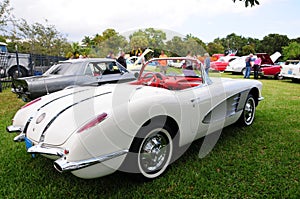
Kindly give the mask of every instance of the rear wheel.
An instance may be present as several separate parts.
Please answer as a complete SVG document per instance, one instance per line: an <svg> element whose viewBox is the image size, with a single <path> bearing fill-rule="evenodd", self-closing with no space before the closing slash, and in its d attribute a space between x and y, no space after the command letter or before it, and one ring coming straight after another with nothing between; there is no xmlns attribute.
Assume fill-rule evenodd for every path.
<svg viewBox="0 0 300 199"><path fill-rule="evenodd" d="M18 68L18 67L15 66L11 68L8 73L9 75L10 76L15 79L20 77L24 77L27 76L27 72L26 69L25 69L22 67L20 67L18 71Z"/></svg>
<svg viewBox="0 0 300 199"><path fill-rule="evenodd" d="M275 80L282 80L283 78L280 74L276 74L274 77Z"/></svg>
<svg viewBox="0 0 300 199"><path fill-rule="evenodd" d="M299 83L300 81L300 79L292 78L292 82L297 83Z"/></svg>
<svg viewBox="0 0 300 199"><path fill-rule="evenodd" d="M241 72L243 75L244 77L246 73L246 68L243 68Z"/></svg>
<svg viewBox="0 0 300 199"><path fill-rule="evenodd" d="M130 168L131 172L137 173L138 179L153 179L158 177L162 175L166 170L171 161L172 156L173 152L173 142L171 134L171 128L163 124L159 120L155 120L150 122L147 126L142 127L137 136L135 137L131 146L129 154L127 155L126 166L128 168Z"/></svg>
<svg viewBox="0 0 300 199"><path fill-rule="evenodd" d="M256 105L254 97L250 94L249 94L247 98L246 102L244 106L242 114L239 119L239 123L243 126L250 126L253 122L255 117Z"/></svg>

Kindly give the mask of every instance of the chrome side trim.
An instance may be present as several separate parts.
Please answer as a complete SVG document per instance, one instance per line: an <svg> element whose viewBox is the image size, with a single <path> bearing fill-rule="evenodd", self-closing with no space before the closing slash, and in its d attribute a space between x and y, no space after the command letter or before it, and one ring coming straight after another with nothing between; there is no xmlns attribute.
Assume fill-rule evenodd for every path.
<svg viewBox="0 0 300 199"><path fill-rule="evenodd" d="M33 146L29 148L28 148L27 152L32 154L36 154L36 153L40 154L51 155L62 157L64 154L64 149L60 148L55 148L47 146L46 147L43 143L39 143L38 145Z"/></svg>
<svg viewBox="0 0 300 199"><path fill-rule="evenodd" d="M7 126L6 129L8 133L18 133L22 132L22 128L24 127L20 126L16 126L10 125L12 126Z"/></svg>
<svg viewBox="0 0 300 199"><path fill-rule="evenodd" d="M97 164L120 156L125 154L128 153L128 150L120 150L122 151L118 151L108 154L102 156L84 160L72 162L68 162L66 159L66 157L63 157L59 159L54 162L54 167L57 171L62 172L68 171L72 171L80 169Z"/></svg>

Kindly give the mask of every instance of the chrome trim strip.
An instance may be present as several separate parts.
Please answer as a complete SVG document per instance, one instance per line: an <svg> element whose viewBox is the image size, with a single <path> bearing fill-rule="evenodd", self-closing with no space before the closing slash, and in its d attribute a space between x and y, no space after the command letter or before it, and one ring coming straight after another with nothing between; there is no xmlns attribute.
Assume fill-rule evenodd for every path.
<svg viewBox="0 0 300 199"><path fill-rule="evenodd" d="M6 129L8 133L18 133L22 132L22 128L24 128L22 126L18 126L10 125L12 126L7 126Z"/></svg>
<svg viewBox="0 0 300 199"><path fill-rule="evenodd" d="M41 106L37 111L39 111L46 106L53 102L65 97L78 93L83 92L88 90L89 89L85 89L83 90L82 90L72 93L67 94L54 99Z"/></svg>
<svg viewBox="0 0 300 199"><path fill-rule="evenodd" d="M64 154L64 149L60 148L55 148L46 146L42 143L37 144L39 145L35 145L29 148L28 148L27 152L32 154L36 154L36 153L40 154L51 155L62 157Z"/></svg>
<svg viewBox="0 0 300 199"><path fill-rule="evenodd" d="M63 172L68 171L72 171L80 169L97 164L120 156L125 154L128 153L128 150L120 150L122 151L118 151L108 154L102 156L84 160L72 162L68 162L65 157L63 157L59 159L54 162L54 166L56 170L62 173Z"/></svg>

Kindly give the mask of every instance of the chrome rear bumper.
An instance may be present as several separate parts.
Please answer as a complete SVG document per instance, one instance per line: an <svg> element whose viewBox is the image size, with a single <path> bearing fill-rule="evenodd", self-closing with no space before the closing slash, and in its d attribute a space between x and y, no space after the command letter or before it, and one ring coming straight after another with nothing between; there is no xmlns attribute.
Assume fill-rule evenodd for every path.
<svg viewBox="0 0 300 199"><path fill-rule="evenodd" d="M60 172L71 171L77 170L80 169L97 164L114 158L118 157L127 153L128 153L128 150L122 150L120 151L119 151L108 154L98 157L88 159L79 161L72 162L68 162L65 157L63 157L55 161L54 164L55 169Z"/></svg>
<svg viewBox="0 0 300 199"><path fill-rule="evenodd" d="M60 172L71 171L77 170L80 169L109 160L118 157L127 153L128 153L128 150L123 150L115 152L98 157L88 159L79 161L72 162L68 162L66 159L64 151L66 150L62 148L57 148L45 145L44 143L40 143L40 144L32 146L33 147L28 148L27 152L33 154L38 154L51 155L61 157L61 158L55 161L54 164L55 169Z"/></svg>
<svg viewBox="0 0 300 199"><path fill-rule="evenodd" d="M16 126L10 125L12 126L7 126L6 128L7 132L12 133L18 133L22 132L23 127L21 126Z"/></svg>
<svg viewBox="0 0 300 199"><path fill-rule="evenodd" d="M14 139L15 142L20 142L24 141L25 137L25 133L21 132L23 131L23 127L21 126L16 126L10 125L12 126L7 126L6 129L8 133L19 133L19 135L17 135Z"/></svg>
<svg viewBox="0 0 300 199"><path fill-rule="evenodd" d="M64 149L60 148L56 148L47 146L42 143L40 143L40 144L32 146L33 147L28 148L27 152L33 154L39 154L50 155L57 156L61 157L64 156Z"/></svg>

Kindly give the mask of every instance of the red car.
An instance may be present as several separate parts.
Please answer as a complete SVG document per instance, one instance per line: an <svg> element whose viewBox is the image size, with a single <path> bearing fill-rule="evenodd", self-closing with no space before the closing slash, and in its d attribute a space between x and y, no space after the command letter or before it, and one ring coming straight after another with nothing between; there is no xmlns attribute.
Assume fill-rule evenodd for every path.
<svg viewBox="0 0 300 199"><path fill-rule="evenodd" d="M262 59L261 65L259 71L259 75L262 77L275 77L273 78L278 79L280 78L281 66L279 65L275 65L271 58L268 54L264 53L257 53L256 55ZM276 54L275 52L274 56Z"/></svg>
<svg viewBox="0 0 300 199"><path fill-rule="evenodd" d="M211 70L219 71L224 72L229 63L230 62L235 59L236 59L237 56L234 56L231 55L227 56L221 57L216 61L211 62L210 66Z"/></svg>

